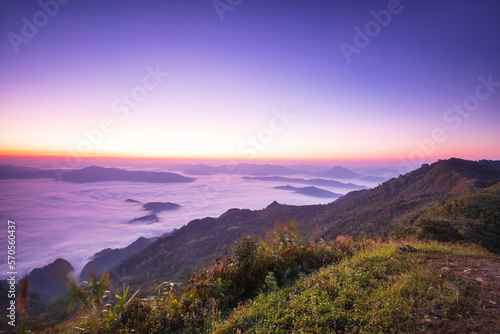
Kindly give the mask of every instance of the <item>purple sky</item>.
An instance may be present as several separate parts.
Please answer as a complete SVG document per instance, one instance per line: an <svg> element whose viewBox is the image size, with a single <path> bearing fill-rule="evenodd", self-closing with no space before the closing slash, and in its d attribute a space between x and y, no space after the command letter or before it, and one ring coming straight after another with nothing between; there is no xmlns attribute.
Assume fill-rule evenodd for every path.
<svg viewBox="0 0 500 334"><path fill-rule="evenodd" d="M75 156L126 156L256 159L288 158L299 159L398 159L416 162L451 157L500 159L500 5L497 0L417 1L219 1L217 10L211 1L81 1L0 1L0 154L29 154ZM53 17L43 13L41 4L46 4ZM376 23L373 13L378 13L383 24ZM356 36L358 30L372 36ZM29 30L33 23L38 31Z"/></svg>

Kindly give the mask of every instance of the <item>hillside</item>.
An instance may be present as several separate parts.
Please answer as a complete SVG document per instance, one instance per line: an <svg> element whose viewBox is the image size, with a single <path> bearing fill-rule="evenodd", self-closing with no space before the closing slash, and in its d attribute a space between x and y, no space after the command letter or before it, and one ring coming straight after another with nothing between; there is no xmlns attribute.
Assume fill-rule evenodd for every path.
<svg viewBox="0 0 500 334"><path fill-rule="evenodd" d="M412 224L408 227L396 229L395 234L404 236L411 235L415 235L421 239L429 238L445 242L462 242L475 243L483 246L496 254L500 254L500 214L500 182L477 192L462 194L451 197L445 201L443 201L427 210Z"/></svg>
<svg viewBox="0 0 500 334"><path fill-rule="evenodd" d="M319 212L314 225L323 228L322 236L332 238L342 234L357 235L361 234L390 233L396 228L410 225L414 222L429 208L457 195L482 191L500 181L500 161L483 161L477 162L458 159L451 159L437 162L431 165L424 165L419 169L392 179L373 189L351 200L331 203L323 212Z"/></svg>
<svg viewBox="0 0 500 334"><path fill-rule="evenodd" d="M83 268L79 276L80 280L84 281L89 280L91 272L99 276L104 272L113 268L120 264L124 260L137 253L156 240L158 238L152 238L148 239L140 236L138 239L126 247L122 248L114 249L107 248L95 254L92 258Z"/></svg>
<svg viewBox="0 0 500 334"><path fill-rule="evenodd" d="M495 285L500 267L500 260L478 250L427 243L417 243L401 247L391 244L382 244L361 252L336 264L330 265L286 288L276 288L269 293L262 293L233 310L228 316L214 322L211 333L286 333L312 332L317 333L415 333L419 332L434 333L499 333L500 322L493 320L499 316L500 309L495 302L500 296L500 290ZM405 252L407 246L411 251Z"/></svg>
<svg viewBox="0 0 500 334"><path fill-rule="evenodd" d="M347 200L340 199L327 205L299 206L282 205L275 202L261 210L232 209L217 218L207 218L194 220L168 237L161 238L138 254L123 262L115 271L124 273L123 283L146 288L159 284L165 280L186 281L189 273L196 271L209 264L218 256L230 250L233 243L245 235L265 236L266 231L272 230L278 220L294 220L300 223L302 230L318 238L333 239L340 235L350 235L354 236L379 234L387 235L412 226L430 209L441 205L455 196L485 192L494 198L499 197L492 186L500 181L500 161L468 161L457 159L450 159L423 166L416 170L388 181L373 189L346 196ZM500 211L493 201L492 215ZM481 224L481 215L489 214L485 212L478 212L478 220ZM498 232L498 224L489 226Z"/></svg>
<svg viewBox="0 0 500 334"><path fill-rule="evenodd" d="M498 333L500 324L497 320L500 310L496 302L500 296L500 290L497 285L500 269L499 258L478 247L427 242L410 242L402 245L394 242L378 242L369 239L355 242L344 236L335 241L307 242L289 225L270 234L267 243L247 236L235 244L233 253L218 260L210 267L193 275L189 283L180 289L178 283L166 282L159 286L158 292L144 299L114 298L101 294L93 312L84 312L55 329L67 333L248 333L418 333ZM98 290L106 289L107 283L102 280L91 285ZM82 302L98 296L93 292L88 295L84 291Z"/></svg>
<svg viewBox="0 0 500 334"><path fill-rule="evenodd" d="M256 210L232 209L217 218L205 218L192 221L185 226L174 232L171 236L160 238L142 251L122 263L115 271L124 274L123 283L146 288L162 283L165 279L179 281L186 281L188 275L211 263L218 256L231 250L232 244L246 234L264 237L266 230L272 230L275 226L276 221L287 216L292 216L304 219L308 216L313 215L314 211L321 209L321 206L298 207L281 205L275 202L262 210Z"/></svg>

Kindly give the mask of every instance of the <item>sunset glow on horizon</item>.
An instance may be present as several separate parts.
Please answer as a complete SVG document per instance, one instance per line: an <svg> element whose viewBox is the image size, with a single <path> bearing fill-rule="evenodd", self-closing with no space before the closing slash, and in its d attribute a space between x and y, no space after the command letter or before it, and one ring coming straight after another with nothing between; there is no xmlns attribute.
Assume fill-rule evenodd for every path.
<svg viewBox="0 0 500 334"><path fill-rule="evenodd" d="M500 37L499 4L491 0L480 4L464 0L451 3L423 1L376 1L361 4L324 2L279 1L271 3L245 1L222 13L209 2L202 4L192 1L125 1L114 3L45 0L40 2L3 2L0 6L2 79L0 83L0 156L15 156L123 158L261 161L335 161L392 160L432 161L441 158L500 159Z"/></svg>

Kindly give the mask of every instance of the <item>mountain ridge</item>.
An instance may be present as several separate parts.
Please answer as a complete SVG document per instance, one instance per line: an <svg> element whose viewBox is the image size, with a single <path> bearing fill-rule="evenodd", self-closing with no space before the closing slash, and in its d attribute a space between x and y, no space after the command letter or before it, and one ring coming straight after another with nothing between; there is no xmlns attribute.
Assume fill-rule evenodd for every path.
<svg viewBox="0 0 500 334"><path fill-rule="evenodd" d="M139 237L137 240L125 247L116 249L106 248L94 254L89 262L84 266L79 275L80 281L85 281L90 279L90 273L100 276L104 271L109 270L118 265L124 260L139 252L158 239L157 237L149 238Z"/></svg>
<svg viewBox="0 0 500 334"><path fill-rule="evenodd" d="M52 169L46 170L28 167L7 165L0 165L0 179L24 179L49 178L66 182L81 183L107 181L150 182L148 183L193 182L195 178L186 177L175 173L167 172L131 171L118 168L108 168L97 166L86 167L81 169L63 170Z"/></svg>
<svg viewBox="0 0 500 334"><path fill-rule="evenodd" d="M348 235L357 236L365 234L389 233L397 227L406 227L421 216L424 210L457 194L480 190L500 181L500 161L486 161L476 162L457 159L437 161L431 165L424 165L416 170L388 181L370 190L347 195L347 199L332 202L325 205L296 206L273 203L261 210L231 209L217 218L206 218L193 220L168 237L159 239L139 253L122 263L117 269L133 275L128 276L127 284L146 286L166 279L185 280L188 273L201 268L207 264L246 234L264 238L266 232L272 229L277 221L290 220L298 221L303 229L316 234L326 239L333 239L340 235ZM148 279L143 273L148 272Z"/></svg>

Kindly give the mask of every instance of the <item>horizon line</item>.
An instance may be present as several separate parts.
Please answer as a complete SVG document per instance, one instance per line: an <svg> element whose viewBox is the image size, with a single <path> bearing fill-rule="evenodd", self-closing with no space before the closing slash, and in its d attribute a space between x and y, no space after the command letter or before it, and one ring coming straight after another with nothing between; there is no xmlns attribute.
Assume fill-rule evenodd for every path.
<svg viewBox="0 0 500 334"><path fill-rule="evenodd" d="M82 162L87 162L103 160L114 161L140 161L163 162L187 162L198 163L202 162L238 164L248 164L283 163L290 164L313 163L325 164L330 163L375 163L398 164L409 163L413 165L417 165L455 158L467 160L500 160L500 158L481 157L483 158L461 156L437 157L430 156L420 160L411 162L408 158L397 157L390 158L386 157L375 158L371 157L362 157L354 158L350 157L310 158L285 158L281 157L271 158L265 158L239 159L228 157L208 157L204 156L194 157L169 157L147 156L131 156L119 155L115 156L109 155L95 155L93 156L79 156ZM49 160L51 159L60 161L68 159L68 155L46 154L2 154L0 151L0 159L20 159Z"/></svg>

